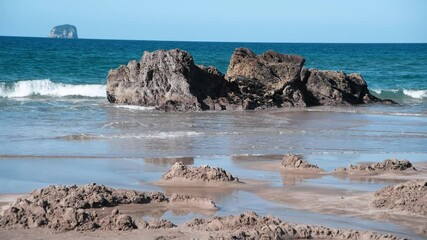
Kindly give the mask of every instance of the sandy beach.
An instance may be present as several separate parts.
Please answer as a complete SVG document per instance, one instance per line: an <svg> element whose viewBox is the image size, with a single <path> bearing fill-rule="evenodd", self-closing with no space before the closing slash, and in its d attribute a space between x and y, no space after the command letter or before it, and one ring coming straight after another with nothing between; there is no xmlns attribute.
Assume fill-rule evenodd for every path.
<svg viewBox="0 0 427 240"><path fill-rule="evenodd" d="M130 231L108 230L74 231L60 231L42 228L23 229L17 225L11 225L0 230L2 237L6 239L18 239L25 237L36 239L71 239L75 238L88 239L111 237L115 239L135 239L143 237L147 239L186 239L191 238L202 239L223 237L227 238L236 234L235 229L226 229L212 232L193 228L187 224L195 218L210 219L214 217L241 214L242 209L253 210L265 216L272 214L284 221L296 224L322 225L332 228L375 232L407 238L421 239L427 235L425 224L427 217L421 213L404 211L397 209L388 209L376 208L373 204L375 192L371 187L363 189L363 187L372 183L383 186L394 185L416 179L427 179L426 162L422 161L413 164L416 170L412 172L398 171L387 171L381 174L367 175L343 175L332 172L284 168L280 159L281 155L242 155L232 157L234 165L231 169L237 174L226 172L220 168L212 168L199 164L197 158L189 162L195 166L189 168L175 159L164 159L151 166L171 170L167 173L163 172L158 180L141 183L141 189L157 189L170 198L167 203L127 204L93 209L100 216L109 216L112 210L117 209L123 214L131 216L139 228ZM158 221L158 219L168 219L175 227L159 227L154 229L139 227L137 222ZM0 196L3 213L8 209L9 205L19 197L24 199L28 194L16 195L4 194ZM250 235L250 231L240 227L240 229ZM175 197L186 193L188 197ZM327 182L315 183L323 179ZM344 238L342 235L331 238ZM241 176L238 180L235 176ZM284 211L279 209L290 209Z"/></svg>

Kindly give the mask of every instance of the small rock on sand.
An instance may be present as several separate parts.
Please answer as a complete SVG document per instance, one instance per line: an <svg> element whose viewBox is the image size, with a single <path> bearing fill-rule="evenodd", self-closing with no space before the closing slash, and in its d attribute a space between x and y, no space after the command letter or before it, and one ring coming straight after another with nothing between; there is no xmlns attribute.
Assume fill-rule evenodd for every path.
<svg viewBox="0 0 427 240"><path fill-rule="evenodd" d="M187 166L180 162L173 164L171 169L167 173L163 175L162 180L167 181L179 180L179 179L188 181L201 182L239 182L239 179L226 172L224 169L215 167L205 166L196 167L192 166Z"/></svg>
<svg viewBox="0 0 427 240"><path fill-rule="evenodd" d="M317 165L311 164L304 160L302 155L299 155L287 153L283 158L281 162L282 167L283 167L286 169L305 169L316 170L320 170L320 169Z"/></svg>
<svg viewBox="0 0 427 240"><path fill-rule="evenodd" d="M375 199L373 205L378 208L391 209L401 210L413 213L419 215L427 216L427 180L412 180L404 183L393 186L389 186L384 188L380 190L375 193Z"/></svg>

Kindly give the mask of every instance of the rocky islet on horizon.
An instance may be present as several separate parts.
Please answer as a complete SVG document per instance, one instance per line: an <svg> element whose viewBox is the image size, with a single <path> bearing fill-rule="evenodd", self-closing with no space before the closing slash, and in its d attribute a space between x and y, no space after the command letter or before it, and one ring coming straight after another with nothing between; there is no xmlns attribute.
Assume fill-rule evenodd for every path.
<svg viewBox="0 0 427 240"><path fill-rule="evenodd" d="M78 39L78 36L77 29L75 26L68 24L63 24L65 25L60 25L53 27L48 37L51 38L61 38L74 39Z"/></svg>
<svg viewBox="0 0 427 240"><path fill-rule="evenodd" d="M107 78L107 99L112 103L137 105L155 107L162 110L169 111L229 110L248 110L287 107L303 107L324 105L333 106L341 106L370 103L395 103L390 100L382 100L370 94L367 84L361 75L354 73L348 75L342 72L312 69L308 69L304 67L305 60L302 56L282 54L272 51L268 51L259 55L246 48L238 48L233 52L227 72L224 76L217 68L196 65L190 53L178 49L149 52L145 52L139 62L134 60L129 63L109 72Z"/></svg>

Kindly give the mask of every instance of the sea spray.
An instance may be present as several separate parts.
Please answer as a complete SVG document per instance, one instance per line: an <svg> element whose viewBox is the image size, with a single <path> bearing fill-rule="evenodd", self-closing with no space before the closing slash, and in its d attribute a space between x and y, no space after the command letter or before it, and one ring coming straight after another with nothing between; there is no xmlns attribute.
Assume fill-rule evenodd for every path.
<svg viewBox="0 0 427 240"><path fill-rule="evenodd" d="M9 85L5 83L0 83L0 97L13 98L36 96L60 97L71 96L96 97L105 97L106 93L106 89L105 85L95 84L76 85L72 84L56 83L48 79L44 79L42 80L28 80L18 81Z"/></svg>

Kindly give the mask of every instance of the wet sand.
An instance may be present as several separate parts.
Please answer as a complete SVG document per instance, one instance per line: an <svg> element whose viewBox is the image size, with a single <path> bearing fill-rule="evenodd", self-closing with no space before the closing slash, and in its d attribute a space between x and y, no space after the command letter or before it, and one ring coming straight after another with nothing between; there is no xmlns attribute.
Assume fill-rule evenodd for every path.
<svg viewBox="0 0 427 240"><path fill-rule="evenodd" d="M171 185L158 185L160 177L177 161L166 159L159 161L140 159L129 160L127 165L119 160L101 160L97 159L91 161L111 161L110 165L117 166L121 165L119 172L126 172L125 176L131 176L136 170L132 168L138 165L140 169L148 169L153 172L148 176L136 174L135 181L139 181L137 185L124 187L130 189L162 191L169 196L176 194L187 194L197 197L211 198L217 205L219 210L209 210L179 205L172 208L160 205L154 206L139 206L129 205L120 207L120 211L141 219L167 219L178 225L197 217L207 218L232 214L239 214L247 210L253 210L264 216L272 214L286 221L297 223L320 225L337 228L367 230L391 234L398 236L420 239L427 236L427 230L424 223L427 222L427 217L396 211L375 209L371 204L374 191L388 185L400 183L410 179L426 179L427 162L417 159L413 164L419 171L415 174L386 174L374 176L348 176L334 175L327 172L314 173L310 171L299 170L293 171L284 170L280 168L280 159L282 155L241 155L228 158L221 157L205 158L186 158L196 166L207 164L213 166L219 165L240 179L242 183L220 184L208 185L196 182L188 185L175 182ZM205 232L196 232L192 235L188 235L191 231L179 228L174 229L162 230L160 235L158 231L140 229L129 232L115 232L107 234L103 231L83 232L48 233L45 238L46 230L0 230L0 235L10 239L16 239L31 235L37 239L38 234L45 239L61 238L68 239L78 237L83 239L102 238L108 235L117 239L136 238L143 236L153 239L161 235L171 236L181 239L185 239L189 236L204 239L208 237ZM16 199L19 195L8 194L0 196L0 203L4 208L6 203ZM114 187L123 187L119 180ZM111 209L104 209L105 213L109 213ZM317 156L309 156L310 160ZM68 161L62 161L65 166ZM52 177L51 182L57 181ZM33 160L36 165L38 160ZM332 165L325 168L331 169Z"/></svg>

